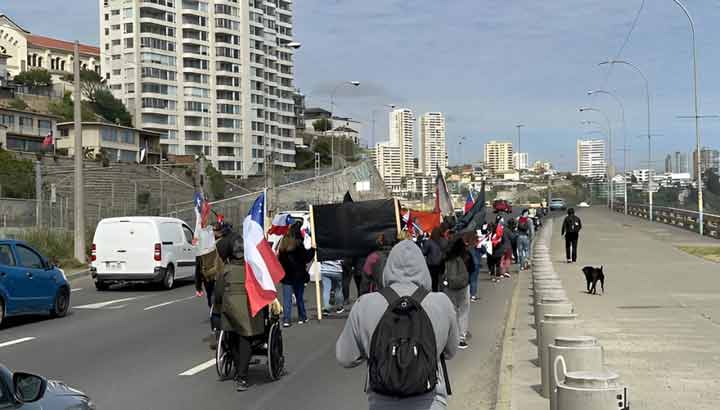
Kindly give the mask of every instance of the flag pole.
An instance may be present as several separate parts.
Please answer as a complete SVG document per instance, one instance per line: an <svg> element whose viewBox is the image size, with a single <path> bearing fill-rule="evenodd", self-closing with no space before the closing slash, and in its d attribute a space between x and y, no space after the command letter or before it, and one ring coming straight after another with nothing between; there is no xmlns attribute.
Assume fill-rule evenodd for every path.
<svg viewBox="0 0 720 410"><path fill-rule="evenodd" d="M399 239L402 231L401 228L400 216L399 201L398 199L394 199L395 211L396 226L397 232L396 239Z"/></svg>
<svg viewBox="0 0 720 410"><path fill-rule="evenodd" d="M313 265L318 263L318 255L316 242L314 212L313 204L309 206L310 215L310 219L311 239L312 247L315 248L314 256L313 261ZM318 320L322 320L321 294L320 281L320 272L319 270L315 282L316 300L317 312L317 316Z"/></svg>

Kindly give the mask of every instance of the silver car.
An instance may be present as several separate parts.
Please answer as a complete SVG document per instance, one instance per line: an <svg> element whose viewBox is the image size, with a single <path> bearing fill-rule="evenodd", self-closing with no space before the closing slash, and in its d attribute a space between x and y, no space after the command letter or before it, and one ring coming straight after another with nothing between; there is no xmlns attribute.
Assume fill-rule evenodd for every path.
<svg viewBox="0 0 720 410"><path fill-rule="evenodd" d="M551 211L556 210L566 210L567 208L567 204L565 200L560 198L554 198L550 200L549 208Z"/></svg>
<svg viewBox="0 0 720 410"><path fill-rule="evenodd" d="M0 409L27 410L34 410L38 409L49 410L95 410L95 406L87 395L77 390L71 388L62 382L54 381L49 381L42 377L30 374L18 372L14 373L0 363Z"/></svg>

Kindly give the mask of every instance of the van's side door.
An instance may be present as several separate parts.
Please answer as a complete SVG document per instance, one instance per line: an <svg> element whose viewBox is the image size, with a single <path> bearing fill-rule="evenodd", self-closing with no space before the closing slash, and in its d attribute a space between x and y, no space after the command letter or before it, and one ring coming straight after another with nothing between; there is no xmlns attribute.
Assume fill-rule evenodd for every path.
<svg viewBox="0 0 720 410"><path fill-rule="evenodd" d="M195 273L196 265L196 254L194 245L192 244L193 238L193 233L191 229L186 225L182 223L181 227L183 235L182 252L183 263L186 268L187 266L188 273L188 277L194 277Z"/></svg>

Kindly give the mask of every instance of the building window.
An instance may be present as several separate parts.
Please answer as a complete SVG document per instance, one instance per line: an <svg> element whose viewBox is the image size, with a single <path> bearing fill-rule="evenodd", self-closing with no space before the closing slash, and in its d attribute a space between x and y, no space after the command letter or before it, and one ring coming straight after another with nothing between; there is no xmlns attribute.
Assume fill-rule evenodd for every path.
<svg viewBox="0 0 720 410"><path fill-rule="evenodd" d="M118 9L114 9L116 10L111 10L111 15L114 16L120 15L120 10Z"/></svg>
<svg viewBox="0 0 720 410"><path fill-rule="evenodd" d="M133 33L133 23L125 23L124 26L124 33L127 34Z"/></svg>
<svg viewBox="0 0 720 410"><path fill-rule="evenodd" d="M33 126L33 121L32 117L24 117L20 116L18 124L20 128L32 128Z"/></svg>
<svg viewBox="0 0 720 410"><path fill-rule="evenodd" d="M117 130L113 128L112 128L105 127L101 128L101 138L103 141L112 142L117 142Z"/></svg>
<svg viewBox="0 0 720 410"><path fill-rule="evenodd" d="M133 48L134 46L134 39L132 38L126 38L125 41L125 48Z"/></svg>
<svg viewBox="0 0 720 410"><path fill-rule="evenodd" d="M133 16L133 9L131 8L124 8L123 10L123 14L124 18L132 18Z"/></svg>

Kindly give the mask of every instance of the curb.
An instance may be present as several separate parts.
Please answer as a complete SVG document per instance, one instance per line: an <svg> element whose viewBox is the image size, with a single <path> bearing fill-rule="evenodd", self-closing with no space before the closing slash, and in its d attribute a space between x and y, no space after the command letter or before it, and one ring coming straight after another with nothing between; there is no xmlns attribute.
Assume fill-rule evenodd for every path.
<svg viewBox="0 0 720 410"><path fill-rule="evenodd" d="M90 271L88 268L88 270L77 272L70 274L66 274L67 279L70 281L88 276L90 275Z"/></svg>
<svg viewBox="0 0 720 410"><path fill-rule="evenodd" d="M509 410L512 396L512 338L514 335L518 306L520 276L519 274L514 284L510 307L507 312L506 323L503 334L501 349L502 353L499 368L499 373L497 394L494 407L495 410Z"/></svg>

